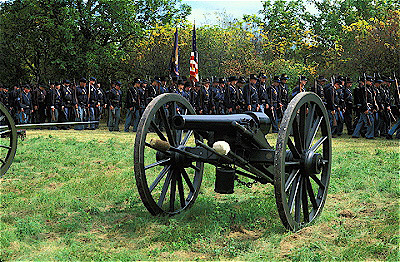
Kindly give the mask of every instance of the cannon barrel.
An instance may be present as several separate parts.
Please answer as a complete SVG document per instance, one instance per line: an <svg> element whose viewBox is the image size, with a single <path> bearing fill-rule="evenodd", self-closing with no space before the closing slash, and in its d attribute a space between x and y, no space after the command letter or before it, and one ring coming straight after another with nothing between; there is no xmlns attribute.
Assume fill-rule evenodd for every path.
<svg viewBox="0 0 400 262"><path fill-rule="evenodd" d="M271 122L268 116L263 113L259 112L247 112L243 114L221 115L178 115L173 117L172 121L172 125L175 129L180 130L191 130L214 131L227 131L226 128L232 128L232 126L237 126L237 124L253 129L258 127L264 134L268 133Z"/></svg>

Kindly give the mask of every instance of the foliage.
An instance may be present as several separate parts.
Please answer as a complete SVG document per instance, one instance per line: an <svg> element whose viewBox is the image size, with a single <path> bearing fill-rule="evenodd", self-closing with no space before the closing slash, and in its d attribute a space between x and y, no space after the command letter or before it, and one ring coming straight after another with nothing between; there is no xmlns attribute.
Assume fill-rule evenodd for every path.
<svg viewBox="0 0 400 262"><path fill-rule="evenodd" d="M346 62L346 69L349 71L356 68L359 73L364 72L369 69L374 72L380 72L386 75L391 75L395 70L400 59L400 10L395 11L388 11L386 19L381 20L377 18L371 18L368 20L361 20L344 27L347 37L343 43L343 58Z"/></svg>
<svg viewBox="0 0 400 262"><path fill-rule="evenodd" d="M392 52L390 58L386 55L378 58L373 53L387 53L385 45L378 44L379 41L386 41L386 39L379 39L386 34L392 35L388 43L393 46L395 38L394 35L398 35L398 30L393 23L400 6L399 2L395 0L349 0L345 1L335 0L312 1L318 11L315 15L306 17L314 34L317 38L318 46L312 60L321 65L320 68L326 70L330 73L335 73L340 72L351 75L360 74L367 72L371 73L380 70L387 72L391 72L398 71L400 67L400 61L398 52ZM369 27L376 27L378 23L391 24L395 27L388 26L384 27L380 26L381 30L377 35L373 37L365 38L363 30ZM359 27L364 28L356 33L349 28ZM370 30L370 35L374 34L373 30ZM362 50L370 50L368 54Z"/></svg>
<svg viewBox="0 0 400 262"><path fill-rule="evenodd" d="M35 82L66 77L78 77L92 75L101 75L104 80L117 76L119 71L124 70L123 63L126 53L126 44L134 39L138 39L146 28L151 28L157 23L163 24L174 23L188 15L190 9L187 5L177 6L178 0L145 0L137 1L123 0L119 1L101 0L95 1L73 0L51 0L43 1L36 0L32 1L11 1L2 3L0 9L0 50L9 56L4 56L0 59L1 71L1 78L11 81L21 81L34 80ZM26 72L21 80L21 74L11 74L14 66L17 72ZM8 63L10 57L13 64Z"/></svg>
<svg viewBox="0 0 400 262"><path fill-rule="evenodd" d="M207 164L200 195L191 209L173 217L154 217L149 214L139 198L134 179L132 158L134 137L132 133L110 133L104 129L93 131L33 130L27 132L27 139L19 142L17 155L8 173L1 179L0 210L0 261L28 260L32 261L55 260L110 260L114 261L139 260L206 260L279 261L338 260L342 261L379 260L398 261L399 226L399 161L398 142L379 139L373 140L353 139L346 136L335 139L331 180L327 201L321 216L314 224L295 233L286 232L279 218L275 203L273 186L257 184L250 189L235 184L235 193L231 195L219 195L214 192L215 168ZM276 134L269 134L268 140L273 146Z"/></svg>
<svg viewBox="0 0 400 262"><path fill-rule="evenodd" d="M144 78L168 75L174 31L178 26L180 55L180 74L186 77L189 73L189 60L191 49L192 24L186 20L191 8L177 0L123 0L119 1L101 0L93 1L75 0L17 1L3 2L0 6L0 78L7 86L19 82L32 82L78 78L94 75L106 83L116 79L127 82L138 76ZM233 19L226 12L211 14L219 23L197 27L197 46L199 53L199 73L201 78L240 75L263 72L276 75L287 73L292 77L291 88L295 83L298 75L304 74L312 79L318 74L327 76L340 74L354 76L364 73L380 73L390 75L396 71L400 76L399 31L399 0L334 0L264 1L260 14L244 15L243 19Z"/></svg>

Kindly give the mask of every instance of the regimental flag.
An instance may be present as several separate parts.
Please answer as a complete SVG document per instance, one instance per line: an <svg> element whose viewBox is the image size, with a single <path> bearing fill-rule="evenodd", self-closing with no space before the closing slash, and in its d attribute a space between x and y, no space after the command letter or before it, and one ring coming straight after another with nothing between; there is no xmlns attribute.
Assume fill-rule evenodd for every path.
<svg viewBox="0 0 400 262"><path fill-rule="evenodd" d="M190 78L192 82L197 82L199 81L198 66L198 55L196 43L196 31L195 26L194 24L192 39L192 50L190 60Z"/></svg>
<svg viewBox="0 0 400 262"><path fill-rule="evenodd" d="M171 59L170 72L171 77L176 76L176 77L179 76L179 55L178 36L178 28L176 28L176 31L174 35L174 46Z"/></svg>

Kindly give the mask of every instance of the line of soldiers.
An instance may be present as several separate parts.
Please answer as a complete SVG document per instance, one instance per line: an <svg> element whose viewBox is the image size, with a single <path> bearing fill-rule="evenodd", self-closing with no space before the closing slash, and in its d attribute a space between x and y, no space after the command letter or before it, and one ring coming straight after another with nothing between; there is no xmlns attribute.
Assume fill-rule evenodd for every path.
<svg viewBox="0 0 400 262"><path fill-rule="evenodd" d="M41 84L31 92L30 85L25 85L20 88L16 85L9 91L0 87L0 99L10 110L17 123L31 123L100 120L105 111L108 111L108 127L110 131L119 131L119 126L123 104L126 110L126 117L123 131L129 132L131 125L136 132L138 123L143 111L153 98L160 94L167 93L176 93L181 95L191 103L197 114L227 114L240 113L246 111L261 111L268 115L272 122L272 131L277 133L280 121L291 98L300 92L306 91L307 78L303 76L299 77L297 86L293 88L291 94L287 84L289 77L285 74L268 78L265 73L251 74L249 78L232 76L226 79L222 78L204 79L193 84L184 77L173 77L169 82L167 77L155 77L150 82L137 78L122 92L121 88L122 84L118 81L112 83L111 89L105 92L95 78L91 77L88 82L85 78L80 79L78 84L72 84L68 79L62 83L51 83L48 90ZM349 77L340 77L332 78L330 82L324 76L319 76L309 90L320 96L330 114L331 131L333 136L341 136L345 124L348 134L354 137L364 136L370 138L381 136L385 136L390 139L397 132L396 138L400 137L399 123L396 119L399 115L399 89L397 81L388 77L376 77L364 76L359 78L358 86L352 90L353 82ZM76 130L89 129L96 129L99 125L92 124L88 126L75 126Z"/></svg>
<svg viewBox="0 0 400 262"><path fill-rule="evenodd" d="M201 83L199 82L192 83L184 78L173 77L172 81L168 82L166 77L155 77L150 84L137 78L133 81L133 85L128 88L126 97L125 106L128 110L124 128L124 131L129 132L130 126L133 126L133 132L137 130L138 120L149 102L157 95L165 93L176 93L181 95L189 101L195 110L197 114L227 114L240 113L246 111L263 111L272 119L273 125L273 132L277 132L279 122L289 102L289 90L286 82L289 78L286 74L274 77L271 83L267 83L268 77L264 74L251 74L248 81L243 77L232 76L227 79L223 78L216 78L212 81L208 78L203 79Z"/></svg>
<svg viewBox="0 0 400 262"><path fill-rule="evenodd" d="M400 138L399 125L400 114L399 110L400 102L400 93L397 79L383 76L375 77L365 75L359 78L358 85L352 90L353 82L349 77L342 77L332 78L330 83L327 84L328 80L321 76L317 80L311 91L315 92L322 98L329 113L330 119L330 123L333 137L342 135L344 125L346 125L348 134L355 138L362 136L368 139L372 139L375 137L385 137L391 140L396 132L396 138Z"/></svg>
<svg viewBox="0 0 400 262"><path fill-rule="evenodd" d="M49 122L53 123L62 122L88 121L98 121L107 106L107 99L106 94L94 77L91 77L89 81L84 78L80 79L78 85L72 83L68 80L64 80L61 84L60 82L49 83L49 88L46 88L44 84L39 84L33 90L29 84L20 86L15 84L10 90L0 86L0 100L9 110L14 120L17 124L36 123L40 123ZM99 124L92 124L89 126L80 125L74 127L78 130L89 129L96 129Z"/></svg>

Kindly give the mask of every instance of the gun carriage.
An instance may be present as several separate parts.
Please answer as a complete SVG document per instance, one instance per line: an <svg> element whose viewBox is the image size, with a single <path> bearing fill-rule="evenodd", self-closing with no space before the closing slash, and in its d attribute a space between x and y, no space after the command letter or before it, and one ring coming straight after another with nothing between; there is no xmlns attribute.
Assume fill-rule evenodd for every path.
<svg viewBox="0 0 400 262"><path fill-rule="evenodd" d="M145 206L152 215L174 215L190 208L194 203L199 193L204 171L204 163L214 165L216 169L215 192L225 194L234 193L234 181L242 177L264 184L272 184L274 188L277 208L282 222L287 229L295 231L307 225L316 219L322 211L326 199L331 170L331 134L327 112L320 98L312 93L302 92L292 99L283 117L274 149L265 138L271 127L271 121L265 114L255 112L227 115L196 115L194 110L187 100L177 94L163 94L151 101L143 113L136 136L134 152L134 168L137 187L141 198Z"/></svg>

